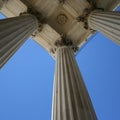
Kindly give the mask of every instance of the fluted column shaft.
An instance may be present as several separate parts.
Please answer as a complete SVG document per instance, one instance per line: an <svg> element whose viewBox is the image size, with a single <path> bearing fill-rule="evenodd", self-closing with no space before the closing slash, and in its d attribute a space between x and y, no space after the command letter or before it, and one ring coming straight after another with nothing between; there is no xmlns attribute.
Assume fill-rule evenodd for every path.
<svg viewBox="0 0 120 120"><path fill-rule="evenodd" d="M95 113L89 96L84 83L81 75L77 64L74 55L73 50L69 47L61 47L57 49L56 56L57 54L56 63L56 67L54 83L54 88L53 103L52 120L97 120L96 114Z"/></svg>
<svg viewBox="0 0 120 120"><path fill-rule="evenodd" d="M98 11L94 11L89 15L88 20L88 24L91 29L96 30L102 33L115 42L119 44L120 44L120 12L110 11L112 12Z"/></svg>
<svg viewBox="0 0 120 120"><path fill-rule="evenodd" d="M8 60L18 49L34 31L38 26L38 22L35 16L31 15L27 14L29 15L18 16L20 17L9 18L1 20L0 21L0 67L2 67Z"/></svg>

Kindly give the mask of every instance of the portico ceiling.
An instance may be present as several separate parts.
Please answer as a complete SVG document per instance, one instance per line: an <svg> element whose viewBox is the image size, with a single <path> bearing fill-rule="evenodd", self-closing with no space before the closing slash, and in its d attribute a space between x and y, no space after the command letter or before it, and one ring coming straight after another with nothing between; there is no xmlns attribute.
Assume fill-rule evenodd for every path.
<svg viewBox="0 0 120 120"><path fill-rule="evenodd" d="M18 16L21 13L26 12L28 7L32 7L33 8L40 13L41 13L45 20L44 20L42 29L33 39L44 48L51 54L54 56L54 49L56 48L55 44L56 40L62 39L61 38L61 36L65 36L73 42L75 46L78 46L79 48L85 43L86 43L90 35L91 35L95 32L94 31L88 28L86 29L83 22L78 22L77 18L82 15L85 9L87 8L87 9L91 8L92 4L92 3L96 3L96 5L98 8L102 8L106 10L113 10L120 2L120 0L107 0L103 1L99 0L20 0L8 0L2 9L1 12L8 17Z"/></svg>

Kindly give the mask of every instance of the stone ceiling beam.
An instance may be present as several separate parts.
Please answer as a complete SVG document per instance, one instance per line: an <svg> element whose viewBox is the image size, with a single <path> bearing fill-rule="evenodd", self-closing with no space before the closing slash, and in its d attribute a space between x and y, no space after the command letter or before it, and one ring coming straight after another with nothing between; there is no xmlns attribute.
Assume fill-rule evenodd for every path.
<svg viewBox="0 0 120 120"><path fill-rule="evenodd" d="M4 1L4 5L2 6L1 11L4 15L8 17L8 18L11 17L20 16L18 15L22 12L26 12L27 10L27 6L23 4L20 0L2 0Z"/></svg>

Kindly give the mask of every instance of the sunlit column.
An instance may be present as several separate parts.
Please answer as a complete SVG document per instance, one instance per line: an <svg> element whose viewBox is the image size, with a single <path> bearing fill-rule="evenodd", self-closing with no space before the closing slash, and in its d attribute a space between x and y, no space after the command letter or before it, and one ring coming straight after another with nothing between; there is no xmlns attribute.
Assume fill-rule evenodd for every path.
<svg viewBox="0 0 120 120"><path fill-rule="evenodd" d="M115 42L119 44L120 44L120 12L110 11L112 12L98 11L94 11L89 15L88 20L88 24L91 29L96 30L102 33Z"/></svg>
<svg viewBox="0 0 120 120"><path fill-rule="evenodd" d="M54 86L53 107L52 120L97 120L97 118L93 107L89 96L84 83L78 67L77 63L75 59L74 53L71 47L63 46L64 47L59 47L56 52L56 68L55 73Z"/></svg>
<svg viewBox="0 0 120 120"><path fill-rule="evenodd" d="M1 20L0 21L0 67L2 67L8 60L18 49L34 31L36 28L37 30L38 24L38 20L32 15L27 14L29 15L18 16L20 17L9 18Z"/></svg>

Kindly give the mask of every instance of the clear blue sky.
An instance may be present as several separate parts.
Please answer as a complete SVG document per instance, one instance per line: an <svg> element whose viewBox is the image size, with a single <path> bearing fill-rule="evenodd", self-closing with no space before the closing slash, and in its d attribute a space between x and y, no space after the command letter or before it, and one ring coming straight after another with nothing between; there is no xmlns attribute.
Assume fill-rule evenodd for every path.
<svg viewBox="0 0 120 120"><path fill-rule="evenodd" d="M52 94L53 82L54 74L55 62L49 54L35 42L29 38L25 43L9 61L0 71L0 120L51 120ZM76 57L82 74L90 95L97 115L99 120L120 120L120 46L116 45L110 40L105 37L101 34L97 33L82 49Z"/></svg>

